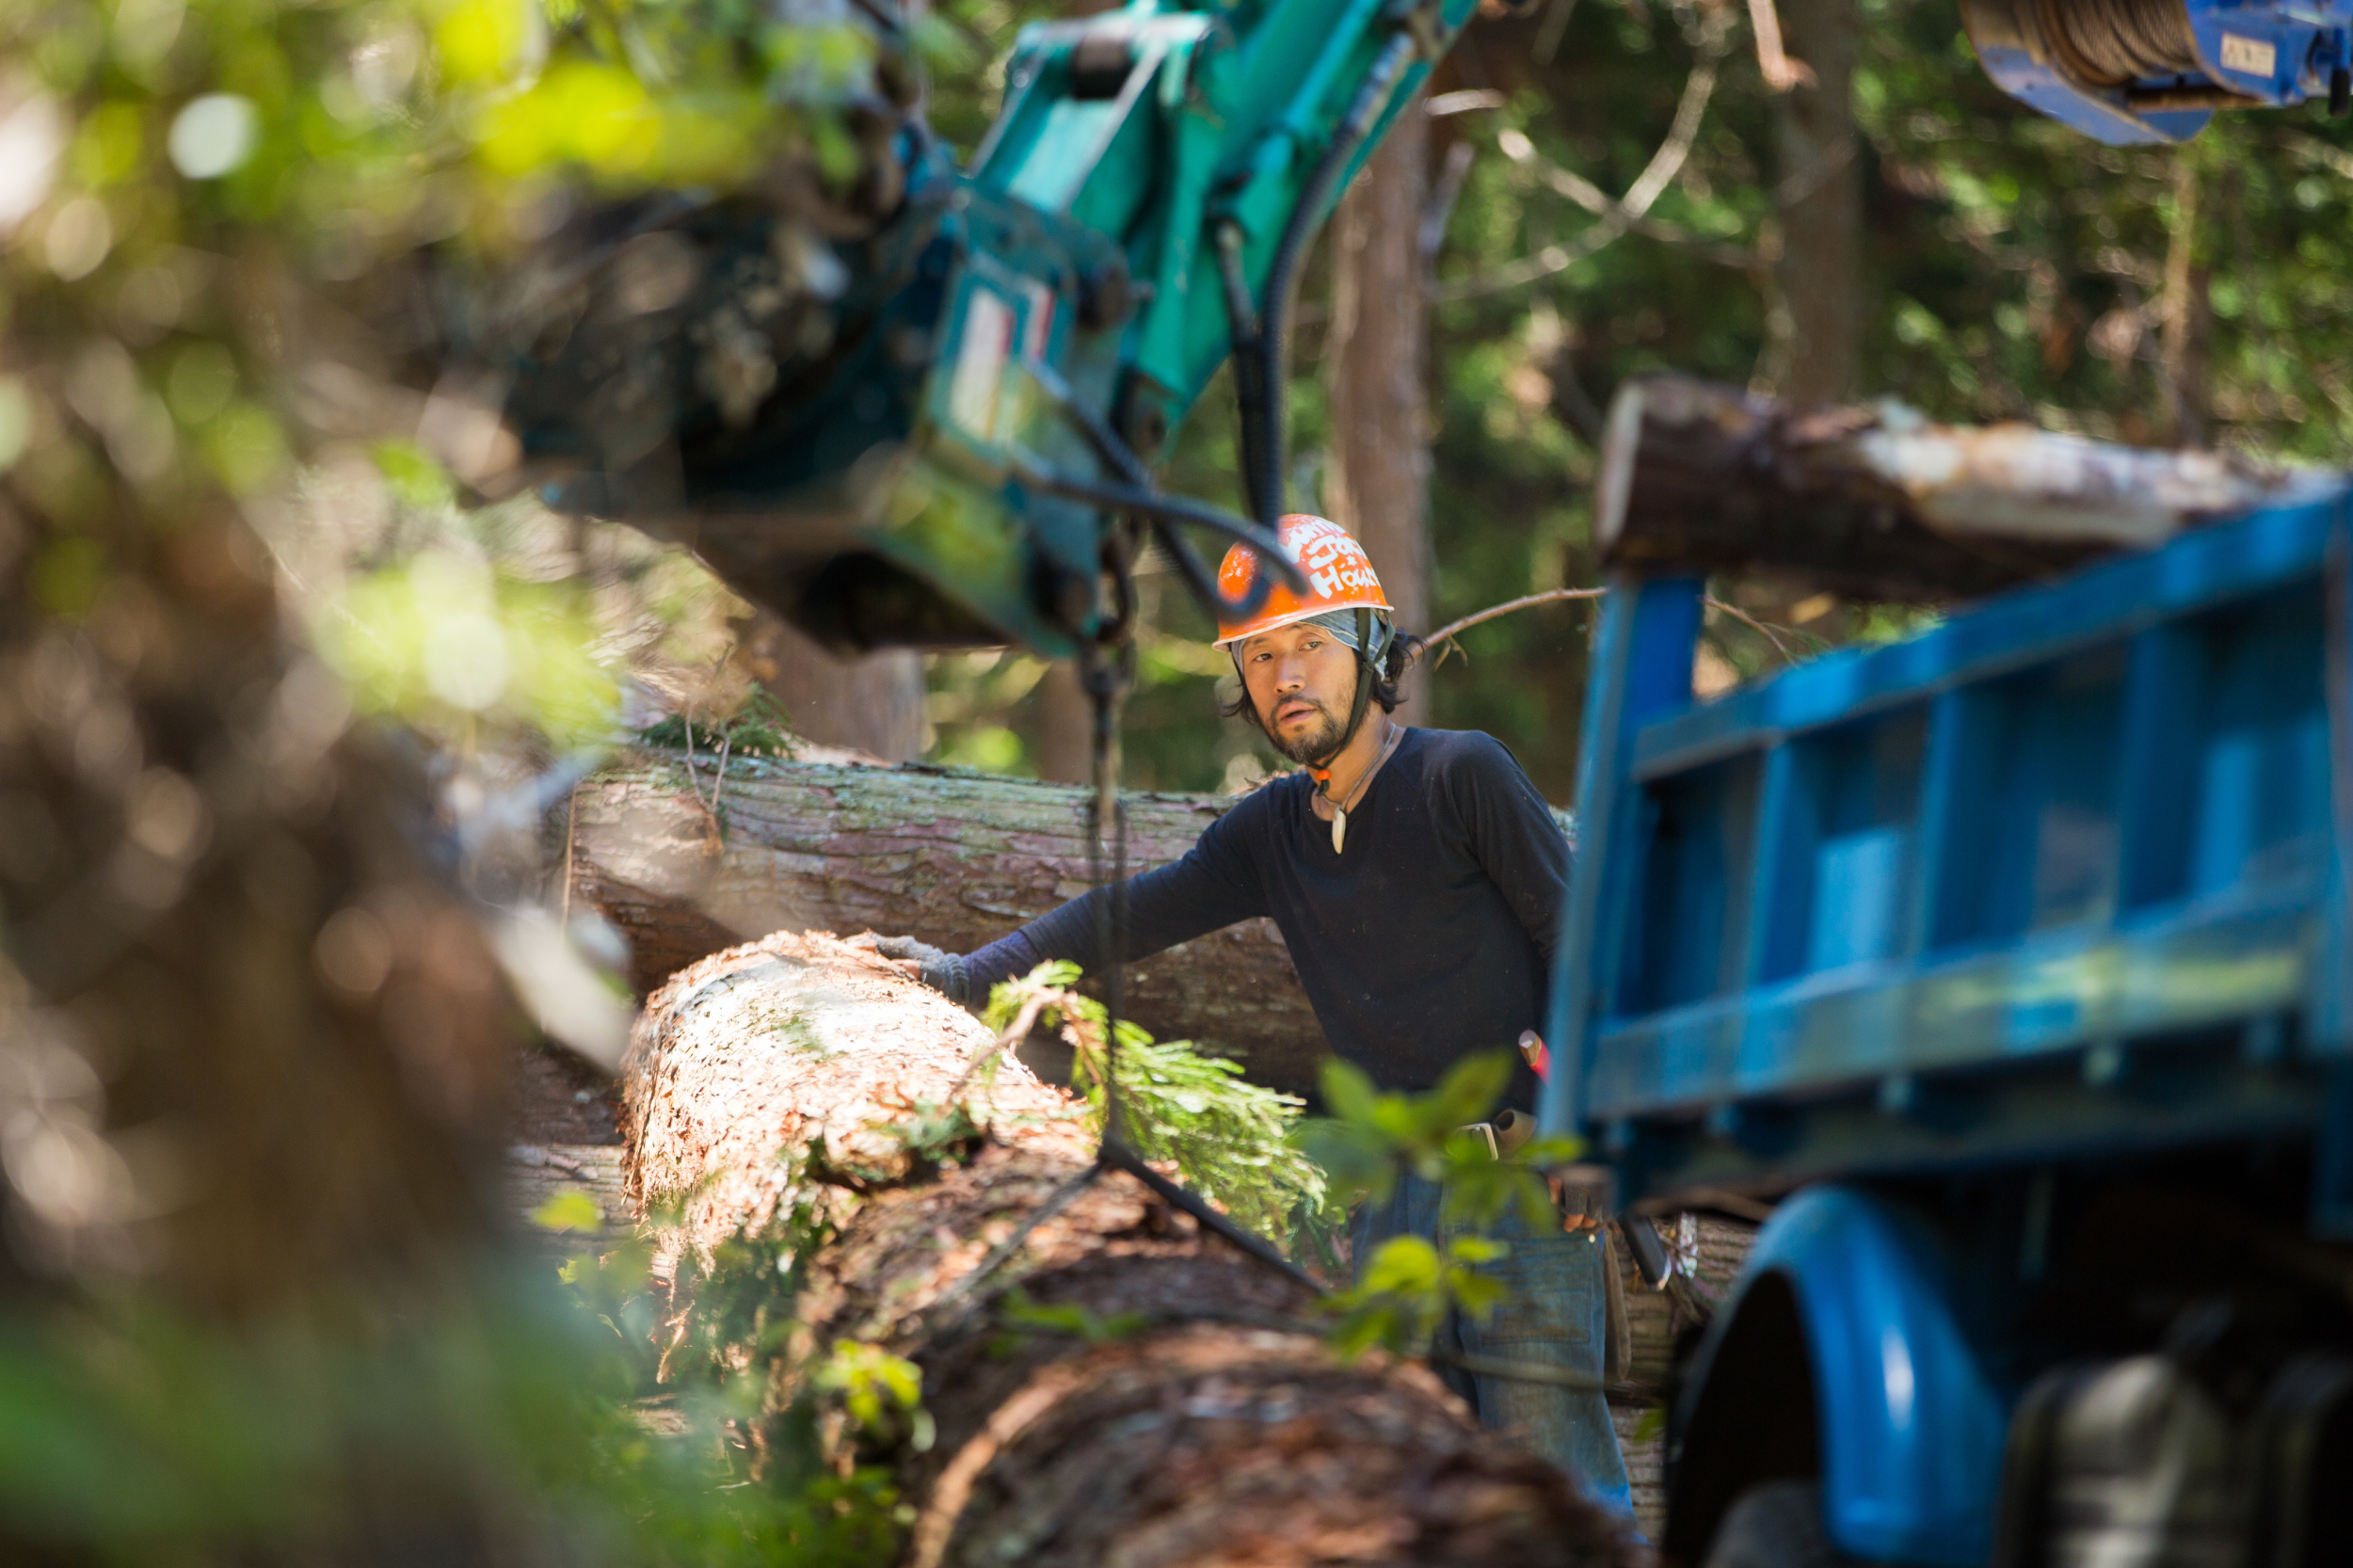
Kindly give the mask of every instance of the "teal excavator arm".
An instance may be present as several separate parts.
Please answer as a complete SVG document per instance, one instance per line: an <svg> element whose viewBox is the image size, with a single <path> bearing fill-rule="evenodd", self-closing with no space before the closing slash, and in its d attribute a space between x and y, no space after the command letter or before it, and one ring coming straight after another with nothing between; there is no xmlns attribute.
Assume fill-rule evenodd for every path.
<svg viewBox="0 0 2353 1568"><path fill-rule="evenodd" d="M840 648L1019 644L1058 658L1114 628L1125 614L1114 589L1147 529L1205 600L1218 589L1194 539L1265 541L1281 504L1283 323L1299 262L1347 181L1463 27L1477 0L1248 0L1227 5L1136 0L1122 10L1025 28L1008 63L1004 109L968 168L958 170L915 120L896 137L906 196L875 232L846 246L821 352L780 350L772 390L754 402L721 395L692 347L712 340L728 278L786 248L785 220L746 202L672 202L606 248L617 274L651 231L695 258L700 281L661 311L630 316L629 340L575 331L559 349L520 355L508 408L529 456L569 466L543 493L557 508L643 521L691 542L730 584ZM1248 517L1158 493L1149 470L1228 354L1236 357ZM663 369L650 387L610 368L649 359ZM644 408L668 397L655 440Z"/></svg>

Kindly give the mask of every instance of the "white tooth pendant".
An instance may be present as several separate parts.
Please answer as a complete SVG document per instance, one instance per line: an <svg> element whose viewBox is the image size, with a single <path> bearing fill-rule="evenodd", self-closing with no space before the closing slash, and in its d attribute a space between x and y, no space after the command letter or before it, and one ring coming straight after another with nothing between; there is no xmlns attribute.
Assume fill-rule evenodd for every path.
<svg viewBox="0 0 2353 1568"><path fill-rule="evenodd" d="M1336 808L1332 824L1332 846L1336 855L1342 853L1348 819L1346 810Z"/></svg>

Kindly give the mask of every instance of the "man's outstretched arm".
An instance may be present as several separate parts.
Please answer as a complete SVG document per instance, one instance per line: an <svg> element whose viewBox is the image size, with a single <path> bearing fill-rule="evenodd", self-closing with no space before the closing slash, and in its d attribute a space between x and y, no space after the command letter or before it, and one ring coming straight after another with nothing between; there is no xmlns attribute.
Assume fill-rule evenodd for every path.
<svg viewBox="0 0 2353 1568"><path fill-rule="evenodd" d="M1267 912L1245 839L1249 826L1235 822L1238 811L1218 820L1181 859L1128 879L1125 884L1124 940L1118 944L1120 961L1134 962L1189 939ZM878 951L900 961L920 979L961 1005L979 1006L996 984L1027 972L1048 960L1068 960L1092 974L1107 966L1111 950L1104 940L1113 889L1097 888L969 954L952 954L904 937L884 938Z"/></svg>

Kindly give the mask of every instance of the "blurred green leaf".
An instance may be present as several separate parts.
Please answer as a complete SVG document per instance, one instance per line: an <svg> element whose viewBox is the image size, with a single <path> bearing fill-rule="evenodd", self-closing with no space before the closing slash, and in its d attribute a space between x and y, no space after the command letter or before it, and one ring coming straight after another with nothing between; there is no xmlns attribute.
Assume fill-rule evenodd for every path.
<svg viewBox="0 0 2353 1568"><path fill-rule="evenodd" d="M1458 1310L1482 1320L1505 1297L1504 1288L1494 1277L1478 1272L1479 1265L1499 1261L1510 1250L1501 1242L1475 1236L1452 1238L1443 1253L1425 1238L1407 1235L1387 1239L1361 1267L1355 1286L1326 1298L1319 1307L1337 1319L1330 1338L1338 1353L1351 1357L1377 1344L1403 1356L1422 1353L1448 1313Z"/></svg>
<svg viewBox="0 0 2353 1568"><path fill-rule="evenodd" d="M591 1197L576 1190L567 1190L552 1196L535 1209L531 1217L536 1225L552 1232L590 1231L600 1228L603 1222L603 1212Z"/></svg>
<svg viewBox="0 0 2353 1568"><path fill-rule="evenodd" d="M412 441L386 441L375 442L369 449L369 457L386 480L394 497L403 504L422 510L436 509L452 504L456 491L454 482L442 466Z"/></svg>
<svg viewBox="0 0 2353 1568"><path fill-rule="evenodd" d="M616 680L594 657L595 625L579 586L520 582L452 553L427 552L408 564L360 577L315 616L319 646L334 668L350 683L359 706L430 728L460 725L468 714L495 716L524 725L568 747L608 736L617 709Z"/></svg>

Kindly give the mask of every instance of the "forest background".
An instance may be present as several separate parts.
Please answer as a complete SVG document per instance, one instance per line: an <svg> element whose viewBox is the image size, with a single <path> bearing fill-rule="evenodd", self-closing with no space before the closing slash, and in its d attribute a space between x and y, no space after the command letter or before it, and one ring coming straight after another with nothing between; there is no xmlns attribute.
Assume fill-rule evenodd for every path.
<svg viewBox="0 0 2353 1568"><path fill-rule="evenodd" d="M2214 444L2271 457L2341 463L2353 427L2353 390L2345 354L2353 135L2319 108L2222 117L2182 149L2105 149L2007 99L1982 74L1950 0L1799 0L1779 9L1786 54L1815 79L1769 88L1745 17L1655 0L1545 0L1529 16L1482 19L1432 83L1436 114L1370 165L1311 264L1293 352L1294 506L1321 507L1362 533L1333 415L1337 384L1398 374L1396 344L1427 336L1383 436L1426 435L1427 508L1396 492L1419 455L1394 456L1362 485L1395 532L1369 531L1376 565L1430 628L1523 594L1597 582L1589 501L1602 411L1626 376L1671 367L1800 401L1890 397L1955 423L2015 420L2140 445ZM1490 730L1510 744L1551 800L1571 799L1590 609L1567 601L1475 628L1406 712L1412 722ZM1166 789L1230 789L1269 765L1262 741L1212 711L1206 621L1178 592L1157 596L1126 736L1129 783ZM1076 779L1075 692L1018 652L932 659L923 747L935 760ZM1337 341L1336 237L1373 200L1417 216L1418 298L1391 272L1353 296L1364 349ZM1781 584L1752 582L1715 589L1769 623L1797 624L1789 651L1916 628L1921 611L1836 603ZM1230 504L1236 498L1228 389L1221 378L1185 426L1168 483ZM1630 191L1694 100L1702 106L1688 155L1641 219L1620 232L1593 204ZM1716 616L1702 682L1773 668L1782 654L1751 628ZM943 10L975 66L1009 38L1022 15L1002 0L965 0ZM939 87L935 116L953 139L969 146L996 103L984 72L977 88ZM1721 51L1711 90L1691 79Z"/></svg>
<svg viewBox="0 0 2353 1568"><path fill-rule="evenodd" d="M497 1561L501 1540L667 1530L691 1560L700 1515L643 1505L674 1490L625 1404L643 1368L612 1366L591 1421L570 1343L499 1260L494 1170L521 1017L504 988L595 1002L582 1032L627 1028L628 1004L553 933L540 827L616 735L677 707L705 725L749 701L748 667L812 733L894 714L887 754L1066 777L1077 770L1068 680L1015 652L829 664L728 598L680 551L469 488L497 466L501 434L481 392L449 373L472 286L517 268L585 188L626 189L790 176L837 209L872 187L850 102L916 89L844 2L713 0L0 0L0 1487L10 1561L140 1560L135 1543L204 1535L241 1563L248 1539L334 1519L438 1519ZM1529 15L1482 18L1350 199L1310 273L1293 356L1294 497L1364 531L1409 628L1594 576L1586 500L1601 408L1625 376L1664 365L1805 400L1889 395L1955 421L2021 418L2119 439L2340 462L2353 411L2344 261L2353 137L2315 108L2223 120L2186 149L2108 152L2014 105L1983 81L1947 0L1789 0L1778 9L1787 57L1759 48L1753 9L1690 0L1545 0ZM1556 603L1478 628L1406 716L1499 734L1557 802L1571 794L1588 611ZM1246 731L1214 718L1206 625L1152 576L1155 600L1128 728L1130 786L1230 788L1266 764ZM933 122L968 150L995 110L997 61L1032 8L957 0L918 19ZM1717 595L1820 642L1889 634L1921 615L1740 582ZM1233 504L1232 429L1220 386L1187 424L1169 483ZM1782 654L1739 622L1712 627L1705 681L1763 670ZM808 298L827 287L823 246L797 262ZM96 1547L28 1556L15 1532Z"/></svg>

